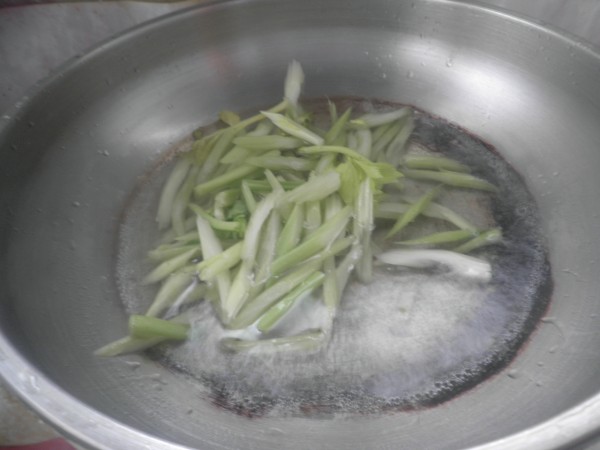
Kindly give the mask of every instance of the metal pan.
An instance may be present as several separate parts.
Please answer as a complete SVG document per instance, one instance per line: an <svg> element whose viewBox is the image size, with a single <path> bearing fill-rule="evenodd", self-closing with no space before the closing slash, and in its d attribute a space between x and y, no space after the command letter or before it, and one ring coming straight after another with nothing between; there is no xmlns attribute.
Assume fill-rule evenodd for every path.
<svg viewBox="0 0 600 450"><path fill-rule="evenodd" d="M64 434L89 447L102 449L251 448L569 448L596 433L600 424L598 340L598 235L600 132L599 55L585 43L523 20L473 4L440 0L406 2L276 1L221 2L177 13L126 33L68 65L8 113L0 130L1 159L0 274L0 373L21 397ZM286 64L293 58L301 61L308 76L307 97L356 96L409 104L461 127L492 147L516 170L535 202L552 269L554 287L550 306L533 334L509 366L460 395L435 407L364 414L267 415L250 418L216 406L206 394L206 385L145 354L107 360L92 356L93 350L124 333L126 317L116 275L118 235L131 194L168 150L199 125L211 122L220 109L251 110L279 100Z"/></svg>

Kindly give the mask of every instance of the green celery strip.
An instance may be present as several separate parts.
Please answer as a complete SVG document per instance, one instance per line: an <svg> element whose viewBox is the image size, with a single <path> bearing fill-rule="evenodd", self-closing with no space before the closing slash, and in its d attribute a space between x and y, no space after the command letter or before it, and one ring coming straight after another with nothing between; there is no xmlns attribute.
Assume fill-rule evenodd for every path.
<svg viewBox="0 0 600 450"><path fill-rule="evenodd" d="M226 110L219 112L219 119L226 124L226 125L231 126L237 125L240 121L240 116L236 113L232 111Z"/></svg>
<svg viewBox="0 0 600 450"><path fill-rule="evenodd" d="M207 285L194 280L194 282L184 289L184 291L169 305L167 310L163 317L165 319L172 317L176 314L178 314L181 308L186 305L200 301L208 297Z"/></svg>
<svg viewBox="0 0 600 450"><path fill-rule="evenodd" d="M267 148L263 148L255 150L251 150L235 145L220 159L221 164L229 164L238 165L245 160L246 157L259 155L271 149ZM273 125L269 122L262 122L257 125L255 129L247 134L246 137L251 136L264 136L271 132Z"/></svg>
<svg viewBox="0 0 600 450"><path fill-rule="evenodd" d="M250 218L244 239L241 254L242 263L238 272L232 284L228 295L223 302L223 309L227 323L232 320L248 299L252 285L253 277L253 270L256 263L257 252L259 247L261 231L265 222L273 210L278 194L271 193L258 203L255 211Z"/></svg>
<svg viewBox="0 0 600 450"><path fill-rule="evenodd" d="M229 327L235 329L244 328L255 322L258 318L278 300L289 292L318 270L320 265L320 261L309 261L295 269L285 276L280 279L256 297L246 302L237 315L229 323Z"/></svg>
<svg viewBox="0 0 600 450"><path fill-rule="evenodd" d="M354 233L363 249L362 255L356 266L356 274L359 280L364 283L368 283L372 281L372 263L371 234L374 227L373 216L373 209L374 205L373 196L373 183L371 179L367 178L361 182L355 204L356 216L354 220L355 229Z"/></svg>
<svg viewBox="0 0 600 450"><path fill-rule="evenodd" d="M318 330L311 332L292 336L288 336L269 339L257 340L245 340L234 338L225 338L220 341L221 346L226 350L232 352L248 351L254 349L274 347L275 348L284 348L286 351L291 350L299 350L306 351L313 350L319 347L323 340L325 334L322 330Z"/></svg>
<svg viewBox="0 0 600 450"><path fill-rule="evenodd" d="M394 225L385 236L389 238L399 232L422 213L439 193L441 189L438 187L429 191L422 196L413 204L409 208L402 216L400 216Z"/></svg>
<svg viewBox="0 0 600 450"><path fill-rule="evenodd" d="M189 271L180 271L172 274L167 278L164 281L156 295L153 302L145 314L148 316L157 317L177 299L184 291L189 286L194 282L194 273Z"/></svg>
<svg viewBox="0 0 600 450"><path fill-rule="evenodd" d="M337 277L336 273L335 258L332 255L324 260L323 264L324 274L325 277L323 283L323 300L330 313L334 312L337 308L339 304L340 296Z"/></svg>
<svg viewBox="0 0 600 450"><path fill-rule="evenodd" d="M277 170L310 171L314 169L316 165L316 161L308 160L309 159L290 156L264 155L263 156L251 157L246 159L245 164L271 170Z"/></svg>
<svg viewBox="0 0 600 450"><path fill-rule="evenodd" d="M170 259L165 261L159 265L146 276L142 281L144 285L156 283L164 279L174 272L186 265L193 258L200 255L200 249L196 247Z"/></svg>
<svg viewBox="0 0 600 450"><path fill-rule="evenodd" d="M298 100L301 92L301 88L304 81L304 73L301 66L297 61L294 60L289 64L284 83L284 98L293 110L298 110Z"/></svg>
<svg viewBox="0 0 600 450"><path fill-rule="evenodd" d="M241 258L241 252L243 245L243 241L239 241L222 252L202 261L203 262L198 263L196 267L199 273L199 278L204 281L211 281L218 275L224 271L230 269L240 262Z"/></svg>
<svg viewBox="0 0 600 450"><path fill-rule="evenodd" d="M470 238L473 238L474 234L470 231L466 230L453 230L451 231L443 231L412 239L398 242L398 244L409 246L432 245L446 244L459 241L463 241Z"/></svg>
<svg viewBox="0 0 600 450"><path fill-rule="evenodd" d="M160 230L166 229L171 224L171 213L173 203L180 187L184 182L191 165L190 161L186 158L180 158L176 163L167 180L162 190L156 219Z"/></svg>
<svg viewBox="0 0 600 450"><path fill-rule="evenodd" d="M327 247L323 250L310 257L307 263L322 263L342 252L351 246L355 241L354 237L346 237L344 238L340 238L334 241L331 245ZM251 292L251 297L257 294L259 288L262 289L265 283L261 284L255 284ZM274 283L275 278L270 278L271 284L267 283L267 287L270 287Z"/></svg>
<svg viewBox="0 0 600 450"><path fill-rule="evenodd" d="M295 247L300 240L302 234L304 219L304 209L302 204L296 203L293 208L277 240L275 251L276 256L279 257L285 254Z"/></svg>
<svg viewBox="0 0 600 450"><path fill-rule="evenodd" d="M330 120L331 123L335 123L337 121L338 117L338 113L336 104L330 100L328 100L328 109Z"/></svg>
<svg viewBox="0 0 600 450"><path fill-rule="evenodd" d="M284 193L284 189L279 179L267 168L264 173L268 183L271 185L272 192L280 196ZM288 204L280 204L276 205L279 212L284 218L288 217L291 212L292 205Z"/></svg>
<svg viewBox="0 0 600 450"><path fill-rule="evenodd" d="M167 339L163 337L156 337L147 339L139 338L134 338L130 336L125 336L98 349L93 353L98 356L110 357L142 351L166 341Z"/></svg>
<svg viewBox="0 0 600 450"><path fill-rule="evenodd" d="M380 139L387 131L390 127L394 125L393 121L392 123L388 123L384 125L379 126L372 130L372 139L374 143Z"/></svg>
<svg viewBox="0 0 600 450"><path fill-rule="evenodd" d="M247 227L241 256L243 260L253 264L255 262L259 241L260 232L264 224L275 205L279 197L279 194L274 192L268 195L258 203L254 212L251 216Z"/></svg>
<svg viewBox="0 0 600 450"><path fill-rule="evenodd" d="M251 214L255 211L256 207L256 200L248 183L248 180L243 180L241 186L241 190L242 194L246 207Z"/></svg>
<svg viewBox="0 0 600 450"><path fill-rule="evenodd" d="M372 132L368 129L360 129L356 131L357 143L356 151L363 156L371 160L372 146Z"/></svg>
<svg viewBox="0 0 600 450"><path fill-rule="evenodd" d="M497 192L497 188L489 182L469 174L463 173L441 171L421 170L405 169L403 172L405 176L410 178L437 182L456 187L466 188L486 191L491 192Z"/></svg>
<svg viewBox="0 0 600 450"><path fill-rule="evenodd" d="M240 197L240 189L228 189L221 191L215 195L214 200L213 213L215 218L222 220L225 220L225 209L231 207Z"/></svg>
<svg viewBox="0 0 600 450"><path fill-rule="evenodd" d="M281 203L299 203L322 200L329 195L337 191L340 187L341 181L340 176L336 171L332 171L325 174L313 176L305 183L284 194L281 199Z"/></svg>
<svg viewBox="0 0 600 450"><path fill-rule="evenodd" d="M255 296L262 287L268 280L270 276L270 267L275 257L276 245L281 232L281 218L277 210L273 210L270 215L264 228L260 238L260 244L256 260L256 264L254 285L251 291L251 296Z"/></svg>
<svg viewBox="0 0 600 450"><path fill-rule="evenodd" d="M199 181L203 181L208 180L220 163L221 158L229 148L234 137L241 130L231 127L224 130L218 138L206 159L202 165L198 177Z"/></svg>
<svg viewBox="0 0 600 450"><path fill-rule="evenodd" d="M421 214L427 217L437 219L444 220L452 224L461 229L467 230L475 234L478 232L477 228L457 213L446 207L434 202L432 202ZM397 219L399 215L403 214L410 208L410 204L386 202L381 202L376 205L375 212L375 217L381 219Z"/></svg>
<svg viewBox="0 0 600 450"><path fill-rule="evenodd" d="M428 215L430 217L437 217L445 220L461 229L467 230L475 234L478 232L478 229L468 221L457 213L451 209L438 203L432 202L424 212L424 215Z"/></svg>
<svg viewBox="0 0 600 450"><path fill-rule="evenodd" d="M222 298L221 305L222 303L223 318L222 318L225 324L229 324L248 299L252 285L253 272L252 271L253 261L251 262L242 260L242 262L237 273L234 278L227 297Z"/></svg>
<svg viewBox="0 0 600 450"><path fill-rule="evenodd" d="M306 236L308 236L322 224L321 204L320 201L310 201L304 203L305 207L305 216L304 231Z"/></svg>
<svg viewBox="0 0 600 450"><path fill-rule="evenodd" d="M348 108L337 121L335 121L325 136L325 143L329 144L333 144L335 142L346 126L349 120L352 111L351 108Z"/></svg>
<svg viewBox="0 0 600 450"><path fill-rule="evenodd" d="M238 181L260 171L260 169L254 166L242 165L224 173L224 174L211 179L198 185L194 189L194 194L196 198L200 198L207 194L229 186Z"/></svg>
<svg viewBox="0 0 600 450"><path fill-rule="evenodd" d="M386 151L387 157L386 161L393 166L396 167L400 164L405 153L408 141L414 129L414 122L411 116L408 116L404 121L401 128L396 136L390 143Z"/></svg>
<svg viewBox="0 0 600 450"><path fill-rule="evenodd" d="M338 290L340 296L343 291L356 264L359 260L362 254L362 248L358 243L354 243L349 251L338 265L336 268L336 278Z"/></svg>
<svg viewBox="0 0 600 450"><path fill-rule="evenodd" d="M341 237L337 239L330 245L310 258L309 261L323 262L327 259L340 253L347 249L356 242L356 238L353 236L348 236L346 237Z"/></svg>
<svg viewBox="0 0 600 450"><path fill-rule="evenodd" d="M354 133L350 130L342 130L342 131L337 137L331 144L331 145L342 146L348 146L347 144L349 135Z"/></svg>
<svg viewBox="0 0 600 450"><path fill-rule="evenodd" d="M163 233L160 239L161 244L166 244L170 243L174 240L180 242L178 239L178 235L172 227ZM195 217L188 217L184 223L184 227L185 231L189 231L194 229L195 225Z"/></svg>
<svg viewBox="0 0 600 450"><path fill-rule="evenodd" d="M189 172L186 179L175 197L172 208L171 215L171 222L173 228L177 234L185 234L185 224L187 208L199 169L198 167L192 167Z"/></svg>
<svg viewBox="0 0 600 450"><path fill-rule="evenodd" d="M271 266L271 274L275 276L280 274L297 264L309 258L325 248L333 242L338 235L343 233L352 213L352 208L346 206L320 227L316 230L302 243L276 259Z"/></svg>
<svg viewBox="0 0 600 450"><path fill-rule="evenodd" d="M190 231L190 232L183 234L179 235L173 239L177 245L181 245L194 243L197 244L198 242L198 236L196 232L194 231ZM195 218L193 218L193 224L195 224Z"/></svg>
<svg viewBox="0 0 600 450"><path fill-rule="evenodd" d="M266 180L256 180L248 179L244 181L251 190L255 192L262 192L260 193L269 192L272 190L272 185ZM290 190L302 185L306 181L280 181L281 186L286 190Z"/></svg>
<svg viewBox="0 0 600 450"><path fill-rule="evenodd" d="M262 112L257 114L243 120L234 126L233 128L240 130L248 127L264 120L266 116ZM279 113L283 111L287 108L288 104L289 103L285 99L271 108L267 110L267 112L274 113Z"/></svg>
<svg viewBox="0 0 600 450"><path fill-rule="evenodd" d="M187 339L189 329L189 325L185 324L177 323L153 317L138 315L131 315L129 318L129 327L130 335L134 338L148 339L155 338L163 338L171 340L183 340Z"/></svg>
<svg viewBox="0 0 600 450"><path fill-rule="evenodd" d="M174 245L162 245L148 252L148 260L155 262L162 262L171 259L188 251L192 249L197 247L197 245L187 245L178 244Z"/></svg>
<svg viewBox="0 0 600 450"><path fill-rule="evenodd" d="M343 208L343 202L339 194L337 192L332 194L325 198L324 203L324 217L326 221L327 221Z"/></svg>
<svg viewBox="0 0 600 450"><path fill-rule="evenodd" d="M195 141L192 146L190 153L192 155L193 163L198 167L202 165L208 157L218 136L217 134L213 135L205 136Z"/></svg>
<svg viewBox="0 0 600 450"><path fill-rule="evenodd" d="M371 156L372 159L377 160L382 154L383 156L385 150L398 134L402 127L402 122L395 122L390 124L383 134L376 139L373 139L373 143L372 147Z"/></svg>
<svg viewBox="0 0 600 450"><path fill-rule="evenodd" d="M284 150L285 149L290 150L295 149L304 145L303 141L297 138L278 135L269 135L259 136L248 135L233 139L234 144L249 150L276 149Z"/></svg>
<svg viewBox="0 0 600 450"><path fill-rule="evenodd" d="M347 133L347 137L346 139L347 143L346 147L347 147L355 151L358 149L358 139L355 132L351 131Z"/></svg>
<svg viewBox="0 0 600 450"><path fill-rule="evenodd" d="M264 333L270 331L273 327L291 308L296 302L308 295L316 288L322 284L325 277L324 272L315 272L293 289L275 304L268 309L259 320L257 324L258 330Z"/></svg>
<svg viewBox="0 0 600 450"><path fill-rule="evenodd" d="M272 121L275 126L290 135L298 138L314 145L322 145L324 141L323 138L301 125L291 119L280 114L263 111L262 114Z"/></svg>
<svg viewBox="0 0 600 450"><path fill-rule="evenodd" d="M342 146L326 145L315 145L313 146L300 147L298 150L300 153L310 155L310 154L333 153L341 154L357 160L363 162L373 164L372 161L358 153L357 151L347 147Z"/></svg>
<svg viewBox="0 0 600 450"><path fill-rule="evenodd" d="M404 155L403 164L406 168L411 169L441 170L465 173L469 173L470 169L469 167L452 159L440 156L420 155L409 154L405 156Z"/></svg>
<svg viewBox="0 0 600 450"><path fill-rule="evenodd" d="M213 256L221 254L223 251L222 245L208 221L198 214L196 220L196 225L200 241L204 259L212 258ZM225 270L216 276L216 283L220 301L222 302L227 298L231 284L231 279L229 271Z"/></svg>
<svg viewBox="0 0 600 450"><path fill-rule="evenodd" d="M481 233L478 236L453 249L453 251L461 253L468 253L480 247L495 244L501 242L502 238L502 230L498 228L494 228Z"/></svg>
<svg viewBox="0 0 600 450"><path fill-rule="evenodd" d="M196 214L202 217L207 220L211 227L216 230L238 232L236 233L241 233L244 231L241 223L236 221L227 221L218 219L214 217L205 211L197 205L193 204L188 204L189 208Z"/></svg>
<svg viewBox="0 0 600 450"><path fill-rule="evenodd" d="M356 121L357 124L366 126L371 128L380 126L395 121L402 119L406 117L412 113L409 107L403 107L399 109L381 113L371 113L365 114L359 117Z"/></svg>
<svg viewBox="0 0 600 450"><path fill-rule="evenodd" d="M332 153L322 155L317 164L314 170L314 174L321 175L330 171L334 168L334 164L336 159L336 155Z"/></svg>

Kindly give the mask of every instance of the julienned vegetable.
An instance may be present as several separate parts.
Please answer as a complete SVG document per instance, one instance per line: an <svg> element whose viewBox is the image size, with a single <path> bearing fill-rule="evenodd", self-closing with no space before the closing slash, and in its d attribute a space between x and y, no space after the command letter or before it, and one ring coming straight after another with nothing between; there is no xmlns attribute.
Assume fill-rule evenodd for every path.
<svg viewBox="0 0 600 450"><path fill-rule="evenodd" d="M194 133L195 141L190 152L179 154L160 196L156 223L164 234L159 245L147 255L154 267L141 282L157 286L157 296L145 315L130 316L130 335L99 349L96 354L111 356L144 349L168 340L186 340L192 315L178 310L204 298L210 302L225 331L250 327L259 338L252 340L224 337L221 342L223 350L240 351L260 348L283 349L316 349L325 341L346 286L352 277L365 284L373 278L373 262L416 268L442 265L462 276L485 282L491 278L491 266L487 261L463 254L480 247L501 242L500 229L480 230L438 201L445 187L496 192L494 185L469 173L471 168L445 157L406 153L415 122L408 107L378 113L356 114L349 109L338 114L336 103L329 103L329 127L316 126L310 111L305 111L298 102L304 75L298 62L291 63L285 82L283 102L244 120L230 110L220 113L222 127L210 134ZM275 336L271 332L300 302L324 302L328 326L317 328L308 326L304 332L290 336L280 329ZM447 224L444 229L416 236L405 233L416 221L433 220ZM423 185L421 197L388 194L388 185L399 193L403 176ZM382 228L387 252L376 254L373 230Z"/></svg>

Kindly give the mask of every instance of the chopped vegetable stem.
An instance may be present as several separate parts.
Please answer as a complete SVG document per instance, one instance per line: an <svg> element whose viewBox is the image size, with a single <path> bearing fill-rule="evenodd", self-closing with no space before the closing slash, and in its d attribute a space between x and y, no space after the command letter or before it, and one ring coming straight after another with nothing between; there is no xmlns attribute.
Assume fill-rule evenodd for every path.
<svg viewBox="0 0 600 450"><path fill-rule="evenodd" d="M338 190L341 182L339 174L334 171L332 171L325 174L312 177L309 182L303 184L284 194L281 199L281 203L301 203L321 200Z"/></svg>
<svg viewBox="0 0 600 450"><path fill-rule="evenodd" d="M502 238L502 231L498 228L494 228L481 233L477 236L461 245L453 249L453 251L461 253L468 253L478 248L489 245L495 244L501 242Z"/></svg>
<svg viewBox="0 0 600 450"><path fill-rule="evenodd" d="M142 284L151 284L156 283L164 279L177 270L181 268L185 265L192 259L200 253L199 249L195 247L162 263L153 270L143 279Z"/></svg>
<svg viewBox="0 0 600 450"><path fill-rule="evenodd" d="M369 127L376 127L407 117L411 112L410 108L406 107L402 107L396 110L380 113L373 113L365 114L358 118L357 121Z"/></svg>
<svg viewBox="0 0 600 450"><path fill-rule="evenodd" d="M182 271L171 275L165 279L161 287L157 293L152 304L145 315L154 317L158 316L176 300L179 296L193 281L194 274L187 271Z"/></svg>
<svg viewBox="0 0 600 450"><path fill-rule="evenodd" d="M330 144L334 143L336 141L340 134L346 126L349 120L352 111L351 108L348 108L331 127L325 136L325 143Z"/></svg>
<svg viewBox="0 0 600 450"><path fill-rule="evenodd" d="M315 272L292 290L280 300L266 311L257 323L258 330L264 333L270 331L283 316L290 310L293 305L303 297L311 293L316 288L321 285L325 277L324 272Z"/></svg>
<svg viewBox="0 0 600 450"><path fill-rule="evenodd" d="M242 195L245 203L248 210L251 214L255 212L256 206L256 201L253 194L251 189L247 180L243 180L241 185Z"/></svg>
<svg viewBox="0 0 600 450"><path fill-rule="evenodd" d="M338 234L342 233L350 217L352 211L350 207L345 207L308 237L305 241L285 254L278 257L273 263L271 269L271 274L275 276L282 273L293 266L309 258L325 248L334 241Z"/></svg>
<svg viewBox="0 0 600 450"><path fill-rule="evenodd" d="M172 322L154 317L138 315L131 315L129 318L129 327L130 335L134 338L148 339L155 338L162 338L174 340L186 340L189 329L189 325Z"/></svg>
<svg viewBox="0 0 600 450"><path fill-rule="evenodd" d="M193 212L207 220L213 229L218 230L227 231L242 232L243 230L241 225L239 222L231 221L220 220L216 218L209 214L196 204L188 204L189 207Z"/></svg>
<svg viewBox="0 0 600 450"><path fill-rule="evenodd" d="M196 268L199 272L200 279L204 281L211 281L219 274L224 271L230 269L236 265L241 261L241 252L243 244L243 241L239 241L224 251L209 258L197 264Z"/></svg>
<svg viewBox="0 0 600 450"><path fill-rule="evenodd" d="M302 204L296 203L293 208L292 211L279 236L276 245L276 256L279 257L287 253L299 243L302 234L304 219L304 209Z"/></svg>
<svg viewBox="0 0 600 450"><path fill-rule="evenodd" d="M260 169L254 166L244 165L233 169L217 177L211 179L201 184L197 185L194 189L194 195L198 198L222 188L228 187L235 182L256 172L260 171Z"/></svg>
<svg viewBox="0 0 600 450"><path fill-rule="evenodd" d="M221 340L221 346L225 349L232 352L248 351L253 349L273 347L278 348L284 347L287 350L299 350L308 351L318 348L321 344L325 335L320 329L312 332L291 336L280 337L276 338L257 340L245 340L233 338L225 338Z"/></svg>
<svg viewBox="0 0 600 450"><path fill-rule="evenodd" d="M438 182L452 186L472 189L476 189L491 192L497 192L497 188L489 182L469 174L464 173L440 171L404 169L403 174L408 177L419 180L424 180Z"/></svg>
<svg viewBox="0 0 600 450"><path fill-rule="evenodd" d="M408 209L402 216L400 216L394 225L386 235L386 239L398 233L421 214L429 205L438 194L440 191L440 186L429 191L422 196L412 205Z"/></svg>
<svg viewBox="0 0 600 450"><path fill-rule="evenodd" d="M403 161L404 166L410 169L444 170L456 172L469 173L470 169L469 167L452 159L440 156L420 155L411 155L413 154L404 156Z"/></svg>
<svg viewBox="0 0 600 450"><path fill-rule="evenodd" d="M309 261L283 277L256 297L247 302L236 317L229 323L230 327L236 329L243 328L253 323L269 308L278 300L319 269L320 261Z"/></svg>
<svg viewBox="0 0 600 450"><path fill-rule="evenodd" d="M298 138L306 142L316 145L323 145L324 139L320 136L289 118L279 114L265 111L261 113L274 123L274 125L290 135Z"/></svg>
<svg viewBox="0 0 600 450"><path fill-rule="evenodd" d="M176 163L163 188L159 202L157 217L158 226L160 230L167 228L170 225L172 206L179 188L184 181L191 165L187 158L180 158Z"/></svg>
<svg viewBox="0 0 600 450"><path fill-rule="evenodd" d="M445 231L434 233L416 238L398 242L399 244L407 246L429 245L446 244L465 240L474 237L474 234L468 230L453 230L451 231Z"/></svg>

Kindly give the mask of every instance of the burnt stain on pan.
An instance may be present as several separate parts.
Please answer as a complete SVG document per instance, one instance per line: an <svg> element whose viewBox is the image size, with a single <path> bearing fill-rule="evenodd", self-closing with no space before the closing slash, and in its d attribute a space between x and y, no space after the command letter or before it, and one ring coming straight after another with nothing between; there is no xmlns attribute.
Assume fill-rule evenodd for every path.
<svg viewBox="0 0 600 450"><path fill-rule="evenodd" d="M217 342L188 342L175 347L161 346L147 352L148 356L206 387L206 401L241 416L255 418L268 415L326 417L338 414L381 414L435 407L466 392L507 367L528 339L548 307L553 288L549 258L536 205L521 176L500 155L494 147L459 127L415 108L415 129L412 142L432 153L446 156L470 166L473 174L496 185L499 189L484 202L492 221L503 230L503 243L474 251L492 263L492 280L483 288L474 288L437 271L386 272L380 270L381 292L366 291L377 287L351 286L347 301L343 301L327 348L312 354L230 355L216 349L201 349ZM431 300L431 294L449 291L448 303L457 302L453 326L441 327L439 339L431 329L420 335L411 335L409 331L416 320L426 324L428 311L432 312L433 327L440 323L435 309L412 312L403 323L388 323L384 320L404 317L400 312L373 314L372 318L383 318L383 324L377 321L370 323L371 328L386 328L376 334L360 321L365 314L364 300L381 299L381 308L394 307L393 292L384 292L390 286L396 286L396 276L417 293L415 310ZM351 105L355 111L374 109L383 110L399 107L392 103L346 97L332 99L340 111ZM327 101L322 98L304 102L316 115L327 112ZM359 345L371 345L374 356L352 355L352 348ZM418 338L430 341L420 347L413 341ZM402 346L412 348L411 352L403 353ZM388 327L391 335L383 338ZM129 313L132 305L125 305ZM407 361L414 365L406 368Z"/></svg>

